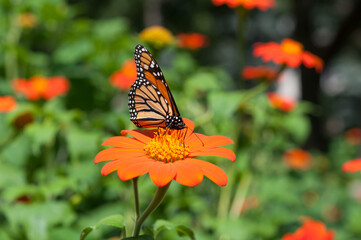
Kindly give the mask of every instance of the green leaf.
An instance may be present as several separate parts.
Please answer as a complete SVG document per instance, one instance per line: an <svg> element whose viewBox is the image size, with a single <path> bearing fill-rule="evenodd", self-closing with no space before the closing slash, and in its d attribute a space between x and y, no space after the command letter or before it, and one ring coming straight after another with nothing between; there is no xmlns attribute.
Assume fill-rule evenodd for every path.
<svg viewBox="0 0 361 240"><path fill-rule="evenodd" d="M155 234L154 233L155 238L161 231L166 230L173 230L175 229L175 225L172 223L168 221L160 219L155 222L153 226Z"/></svg>
<svg viewBox="0 0 361 240"><path fill-rule="evenodd" d="M49 198L53 198L56 196L60 196L66 192L67 191L71 190L75 191L77 187L77 184L75 179L74 178L64 177L58 176L58 177L47 183L38 187L39 191L40 189L43 195L48 197Z"/></svg>
<svg viewBox="0 0 361 240"><path fill-rule="evenodd" d="M4 214L10 226L10 228L15 229L24 228L26 235L26 239L37 240L44 240L48 239L48 229L53 226L58 225L70 225L74 221L75 215L68 202L64 201L52 201L48 202L38 202L30 204L16 204L2 205L1 210Z"/></svg>
<svg viewBox="0 0 361 240"><path fill-rule="evenodd" d="M0 152L0 159L11 166L21 167L25 165L28 158L31 154L31 144L32 144L31 140L27 135L21 134L16 137L6 145L6 148L2 149L2 152ZM21 151L18 150L21 149Z"/></svg>
<svg viewBox="0 0 361 240"><path fill-rule="evenodd" d="M37 122L35 122L25 128L25 132L31 139L32 145L32 149L35 155L39 154L41 149L40 148L44 145L49 144L53 141L55 141L55 136L59 128L53 121L48 120L41 123Z"/></svg>
<svg viewBox="0 0 361 240"><path fill-rule="evenodd" d="M140 235L142 236L133 237L123 238L123 240L154 240L154 238L150 235Z"/></svg>
<svg viewBox="0 0 361 240"><path fill-rule="evenodd" d="M194 238L195 240L194 232L189 228L183 225L180 225L176 226L172 223L168 221L164 220L161 219L156 221L153 227L155 232L154 236L157 237L157 236L161 231L166 230L175 230L178 234L180 236L186 236L193 240Z"/></svg>
<svg viewBox="0 0 361 240"><path fill-rule="evenodd" d="M0 239L3 240L11 240L12 239L7 233L4 229L0 229Z"/></svg>
<svg viewBox="0 0 361 240"><path fill-rule="evenodd" d="M84 240L87 236L88 234L94 230L94 227L87 227L83 229L80 236L80 240Z"/></svg>
<svg viewBox="0 0 361 240"><path fill-rule="evenodd" d="M154 235L153 231L150 227L146 226L145 225L144 230L145 235L149 235L153 236Z"/></svg>
<svg viewBox="0 0 361 240"><path fill-rule="evenodd" d="M119 37L120 34L124 33L127 29L127 25L128 25L125 19L117 18L118 19L102 20L95 21L95 23L93 29L95 37L100 39L106 42L108 42L115 39Z"/></svg>
<svg viewBox="0 0 361 240"><path fill-rule="evenodd" d="M97 229L100 226L105 225L112 226L120 228L123 228L124 226L124 218L123 216L118 214L119 215L114 215L104 218L98 222L95 226Z"/></svg>
<svg viewBox="0 0 361 240"><path fill-rule="evenodd" d="M16 185L20 185L25 184L26 181L25 172L15 166L11 166L10 164L6 164L2 162L1 161L0 174L0 189L3 189L3 187L7 187L8 188L11 186Z"/></svg>
<svg viewBox="0 0 361 240"><path fill-rule="evenodd" d="M69 178L74 182L72 190L73 189L81 192L88 191L90 186L98 181L101 176L99 173L99 168L97 168L94 164L94 160L93 156L88 158L84 158L83 161L76 163L78 164L70 165L66 166L66 171L68 175ZM104 216L109 215L109 213L106 214L102 216L97 216L96 220L97 219ZM81 172L83 174L78 174ZM87 225L89 224L84 224Z"/></svg>
<svg viewBox="0 0 361 240"><path fill-rule="evenodd" d="M46 67L49 63L50 62L49 59L48 55L47 55L43 53L37 52L31 52L30 51L28 59L30 65L34 67L40 67L38 68L44 67L42 68Z"/></svg>
<svg viewBox="0 0 361 240"><path fill-rule="evenodd" d="M70 127L67 131L66 138L68 147L71 157L78 159L79 158L83 156L85 157L88 156L95 156L95 154L98 149L98 137L99 137L97 133L91 132L75 127Z"/></svg>
<svg viewBox="0 0 361 240"><path fill-rule="evenodd" d="M287 120L283 122L285 127L294 138L299 142L300 142L304 141L309 134L310 130L310 123L308 118L300 114L292 114L292 113L288 115Z"/></svg>
<svg viewBox="0 0 361 240"><path fill-rule="evenodd" d="M80 236L80 240L84 240L90 232L97 229L98 228L105 225L107 226L111 226L123 229L123 228L125 225L123 216L118 214L119 215L115 215L109 216L100 220L100 221L93 226L90 226L83 229Z"/></svg>
<svg viewBox="0 0 361 240"><path fill-rule="evenodd" d="M68 226L64 227L66 226L62 227L57 227L53 228L49 231L49 235L48 239L55 240L73 239L77 239L79 236L79 231L75 229L69 228Z"/></svg>
<svg viewBox="0 0 361 240"><path fill-rule="evenodd" d="M232 92L219 92L211 93L208 98L208 102L211 109L213 110L214 114L214 120L217 121L226 120L228 121L235 112L236 112L240 105L243 98L243 93L239 91L236 91Z"/></svg>
<svg viewBox="0 0 361 240"><path fill-rule="evenodd" d="M185 86L184 88L188 90L187 93L191 96L195 96L199 91L206 92L212 91L215 90L219 90L220 88L219 82L218 82L216 77L212 74L205 72L201 72L194 74L186 79Z"/></svg>
<svg viewBox="0 0 361 240"><path fill-rule="evenodd" d="M77 39L76 41L70 42L66 42L57 49L54 56L55 60L59 63L66 64L73 64L85 59L86 57L90 55L94 48L92 43L87 39Z"/></svg>
<svg viewBox="0 0 361 240"><path fill-rule="evenodd" d="M195 66L197 65L193 57L187 52L184 53L178 53L175 57L173 64L175 70L180 73L185 74L189 74L195 71ZM188 89L190 88L185 88Z"/></svg>
<svg viewBox="0 0 361 240"><path fill-rule="evenodd" d="M179 236L186 236L193 240L195 239L194 232L189 228L183 225L178 225L176 228L176 230Z"/></svg>

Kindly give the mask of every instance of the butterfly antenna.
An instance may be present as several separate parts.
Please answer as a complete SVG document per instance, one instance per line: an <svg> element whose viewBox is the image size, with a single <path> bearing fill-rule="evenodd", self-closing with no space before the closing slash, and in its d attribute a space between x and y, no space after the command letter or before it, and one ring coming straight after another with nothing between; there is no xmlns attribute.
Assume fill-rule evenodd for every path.
<svg viewBox="0 0 361 240"><path fill-rule="evenodd" d="M198 139L199 139L202 144L202 147L206 146L204 144L204 143L198 135L199 134L195 134Z"/></svg>
<svg viewBox="0 0 361 240"><path fill-rule="evenodd" d="M183 138L183 146L185 146L185 137L187 136L188 128L189 127L185 127L186 129L186 131Z"/></svg>

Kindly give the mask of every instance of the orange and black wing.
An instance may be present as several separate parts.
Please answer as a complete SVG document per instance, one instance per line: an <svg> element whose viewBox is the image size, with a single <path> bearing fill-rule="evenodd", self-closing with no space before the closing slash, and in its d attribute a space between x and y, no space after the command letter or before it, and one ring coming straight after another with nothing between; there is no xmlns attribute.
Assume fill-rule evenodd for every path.
<svg viewBox="0 0 361 240"><path fill-rule="evenodd" d="M129 93L129 102L128 102L131 121L139 127L167 127L176 129L180 129L184 127L184 124L181 118L173 97L168 87L168 85L158 64L148 50L143 45L137 45L135 48L135 61L137 69L137 79L132 86Z"/></svg>

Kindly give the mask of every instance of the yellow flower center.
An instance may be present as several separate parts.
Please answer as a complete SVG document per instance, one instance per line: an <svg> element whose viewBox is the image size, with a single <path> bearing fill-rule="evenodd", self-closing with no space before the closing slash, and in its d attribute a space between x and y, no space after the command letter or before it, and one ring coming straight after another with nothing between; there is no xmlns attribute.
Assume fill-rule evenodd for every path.
<svg viewBox="0 0 361 240"><path fill-rule="evenodd" d="M140 40L147 42L153 43L154 44L159 46L157 47L162 47L170 44L174 41L174 37L170 31L164 27L155 25L147 28L142 31L139 35Z"/></svg>
<svg viewBox="0 0 361 240"><path fill-rule="evenodd" d="M156 160L166 162L164 163L172 162L183 159L189 155L189 146L184 145L184 137L182 131L174 130L168 130L167 132L163 129L159 129L155 134L153 139L144 147L144 149L149 157Z"/></svg>
<svg viewBox="0 0 361 240"><path fill-rule="evenodd" d="M291 39L284 39L281 44L282 51L284 51L286 53L297 55L302 53L303 49L303 45L300 43Z"/></svg>
<svg viewBox="0 0 361 240"><path fill-rule="evenodd" d="M36 92L41 93L41 94L45 92L47 87L48 82L47 81L44 77L38 76L36 76L32 78L32 82L33 86L36 91Z"/></svg>

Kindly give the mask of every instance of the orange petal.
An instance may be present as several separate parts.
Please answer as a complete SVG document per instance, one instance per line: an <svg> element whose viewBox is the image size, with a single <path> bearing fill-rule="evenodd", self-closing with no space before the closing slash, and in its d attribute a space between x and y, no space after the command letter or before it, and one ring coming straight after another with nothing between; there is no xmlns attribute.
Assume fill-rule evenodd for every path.
<svg viewBox="0 0 361 240"><path fill-rule="evenodd" d="M230 144L234 144L234 143L230 138L223 136L208 136L210 137L201 138L201 140L198 139L198 142L193 143L195 144L190 144L191 148L190 149L191 152L194 152L199 151L205 148L209 149L210 148L214 148Z"/></svg>
<svg viewBox="0 0 361 240"><path fill-rule="evenodd" d="M345 172L352 172L361 171L361 158L359 159L357 159L346 162L343 164L342 169Z"/></svg>
<svg viewBox="0 0 361 240"><path fill-rule="evenodd" d="M148 172L152 167L154 164L154 160L150 160L150 159L147 161L141 161L133 162L129 164L123 168L118 170L118 176L122 181L126 181L134 178L144 174Z"/></svg>
<svg viewBox="0 0 361 240"><path fill-rule="evenodd" d="M185 124L187 128L186 131L185 129L186 135L185 139L186 141L188 137L193 133L195 125L194 124L191 120L184 118L182 118L182 119Z"/></svg>
<svg viewBox="0 0 361 240"><path fill-rule="evenodd" d="M182 118L183 121L188 128L189 133L190 132L193 132L195 126L193 122L190 120L186 118Z"/></svg>
<svg viewBox="0 0 361 240"><path fill-rule="evenodd" d="M134 148L143 149L144 147L144 143L132 138L121 136L117 136L109 138L103 142L102 146L108 146L124 148Z"/></svg>
<svg viewBox="0 0 361 240"><path fill-rule="evenodd" d="M175 180L179 183L186 186L195 186L199 184L203 179L203 173L202 171L197 165L193 164L186 159L184 160L177 161L173 163L177 170L177 173L175 177Z"/></svg>
<svg viewBox="0 0 361 240"><path fill-rule="evenodd" d="M234 152L228 149L224 148L214 148L212 149L207 149L203 151L199 151L190 153L189 157L204 156L218 156L227 158L234 162L236 158L236 156Z"/></svg>
<svg viewBox="0 0 361 240"><path fill-rule="evenodd" d="M313 68L314 67L318 73L322 72L324 64L323 60L317 56L307 51L305 51L302 56L304 65L309 68Z"/></svg>
<svg viewBox="0 0 361 240"><path fill-rule="evenodd" d="M121 133L123 136L127 134L131 135L132 136L138 140L146 144L152 139L149 135L148 137L150 131L154 132L154 130L122 130Z"/></svg>
<svg viewBox="0 0 361 240"><path fill-rule="evenodd" d="M94 162L97 163L104 161L118 159L132 157L138 157L146 155L145 154L145 152L143 150L133 149L112 148L111 148L103 150L96 155Z"/></svg>
<svg viewBox="0 0 361 240"><path fill-rule="evenodd" d="M189 161L198 165L201 169L204 175L209 178L209 179L215 183L220 186L225 186L227 183L227 176L223 170L217 166L211 163L197 159L187 159L187 161Z"/></svg>
<svg viewBox="0 0 361 240"><path fill-rule="evenodd" d="M191 135L187 136L187 138L185 140L186 144L190 146L201 144L202 146L202 144L207 137L208 136L198 133L192 133Z"/></svg>
<svg viewBox="0 0 361 240"><path fill-rule="evenodd" d="M104 165L102 169L101 170L101 174L105 176L114 171L122 169L135 162L139 162L150 161L150 159L146 157L130 157L132 158L120 159L111 161Z"/></svg>
<svg viewBox="0 0 361 240"><path fill-rule="evenodd" d="M169 183L175 176L177 171L173 163L166 163L158 161L157 161L150 170L149 173L150 177L154 184L160 187L162 187Z"/></svg>

